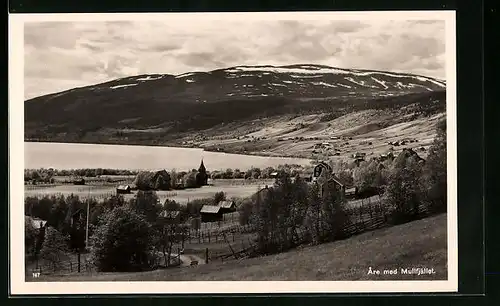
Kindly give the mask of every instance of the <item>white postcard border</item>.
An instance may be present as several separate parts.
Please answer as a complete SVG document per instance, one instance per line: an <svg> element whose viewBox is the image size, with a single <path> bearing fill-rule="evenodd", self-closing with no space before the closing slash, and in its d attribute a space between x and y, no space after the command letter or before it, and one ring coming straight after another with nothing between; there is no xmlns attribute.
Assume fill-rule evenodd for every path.
<svg viewBox="0 0 500 306"><path fill-rule="evenodd" d="M14 295L77 294L177 294L202 293L210 294L227 293L382 293L403 292L456 292L458 288L458 238L457 205L456 90L456 36L455 11L390 11L366 12L284 12L262 13L173 13L79 14L9 14L9 140L10 234L10 293ZM260 20L268 19L297 20L314 20L321 19L344 20L444 20L446 24L446 94L447 106L448 210L447 236L448 242L448 280L444 281L262 281L177 282L173 281L163 282L25 282L24 252L24 220L24 197L23 184L24 151L24 22L47 21L94 21L145 20L185 19L190 17L198 19L236 19L240 18Z"/></svg>

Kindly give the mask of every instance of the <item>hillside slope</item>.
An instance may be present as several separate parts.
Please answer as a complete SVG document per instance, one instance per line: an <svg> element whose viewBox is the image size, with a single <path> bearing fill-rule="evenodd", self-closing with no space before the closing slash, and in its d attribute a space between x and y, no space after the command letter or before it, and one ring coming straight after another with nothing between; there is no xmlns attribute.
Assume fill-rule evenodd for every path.
<svg viewBox="0 0 500 306"><path fill-rule="evenodd" d="M399 121L398 117L407 115L406 122L419 118L444 112L445 82L435 79L416 75L365 70L343 69L314 65L277 66L241 66L207 72L195 72L178 75L143 75L124 78L100 84L70 90L25 101L25 139L34 141L82 142L156 145L177 145L206 146L205 139L199 139L209 135L220 138L227 137L228 126L232 127L230 137L236 139L252 132L258 122L273 129L282 130L274 124L281 124L294 116L315 115L323 123L339 117L367 110L396 110L390 122ZM248 153L262 153L260 148L251 148ZM324 128L319 125L315 125L316 132ZM277 144L265 144L273 149Z"/></svg>

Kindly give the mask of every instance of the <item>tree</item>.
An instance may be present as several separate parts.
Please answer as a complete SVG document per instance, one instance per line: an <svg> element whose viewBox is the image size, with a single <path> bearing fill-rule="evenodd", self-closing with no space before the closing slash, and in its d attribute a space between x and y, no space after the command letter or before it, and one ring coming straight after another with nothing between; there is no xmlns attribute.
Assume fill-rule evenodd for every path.
<svg viewBox="0 0 500 306"><path fill-rule="evenodd" d="M353 176L355 185L358 189L359 193L371 192L373 190L378 190L381 186L386 185L379 166L379 162L372 160L368 162L362 162L359 167L354 170Z"/></svg>
<svg viewBox="0 0 500 306"><path fill-rule="evenodd" d="M312 240L313 244L319 244L321 241L322 232L321 227L321 199L319 195L320 190L318 184L313 184L308 191L308 201L309 203L304 222L307 231L309 235Z"/></svg>
<svg viewBox="0 0 500 306"><path fill-rule="evenodd" d="M25 218L25 254L28 255L35 255L36 250L36 246L35 246L38 234L38 232L34 226L29 218Z"/></svg>
<svg viewBox="0 0 500 306"><path fill-rule="evenodd" d="M446 211L447 201L447 162L446 139L446 121L444 120L437 125L437 134L430 149L424 169L425 186L427 193L426 203L432 212L442 212Z"/></svg>
<svg viewBox="0 0 500 306"><path fill-rule="evenodd" d="M389 181L384 196L387 202L391 207L391 222L397 224L407 222L418 218L420 214L420 204L423 197L421 176L422 174L422 166L418 159L414 156L410 156L409 158L399 160L398 162L393 168L389 177Z"/></svg>
<svg viewBox="0 0 500 306"><path fill-rule="evenodd" d="M219 202L227 200L226 199L226 195L224 191L219 191L221 192L216 192L214 196L214 203L216 206Z"/></svg>
<svg viewBox="0 0 500 306"><path fill-rule="evenodd" d="M324 239L328 241L339 239L344 237L344 229L348 221L348 217L345 211L345 205L346 201L338 185L331 181L327 181L323 187L323 193L321 201L322 205L322 216L321 220L324 225L323 227L325 235Z"/></svg>
<svg viewBox="0 0 500 306"><path fill-rule="evenodd" d="M249 224L252 213L253 208L253 204L251 200L249 199L245 199L238 208L239 214L239 221L240 225L245 225Z"/></svg>
<svg viewBox="0 0 500 306"><path fill-rule="evenodd" d="M183 180L183 184L185 188L195 188L199 187L197 179L197 172L195 169L195 172L191 172L184 175Z"/></svg>
<svg viewBox="0 0 500 306"><path fill-rule="evenodd" d="M68 237L63 235L58 231L52 227L48 227L46 231L46 236L42 245L40 253L41 258L42 258L50 263L54 269L54 270L60 267L63 257L69 252L68 243Z"/></svg>
<svg viewBox="0 0 500 306"><path fill-rule="evenodd" d="M157 196L156 192L152 191L138 191L135 197L129 201L129 207L134 210L138 214L143 215L147 221L152 223L155 222L158 216L162 209L162 205L159 202L158 196Z"/></svg>
<svg viewBox="0 0 500 306"><path fill-rule="evenodd" d="M91 257L98 270L104 272L115 272L138 271L143 270L149 266L149 254L153 246L152 233L151 227L144 216L127 207L118 207L102 216L103 220L99 224L92 238L92 250Z"/></svg>

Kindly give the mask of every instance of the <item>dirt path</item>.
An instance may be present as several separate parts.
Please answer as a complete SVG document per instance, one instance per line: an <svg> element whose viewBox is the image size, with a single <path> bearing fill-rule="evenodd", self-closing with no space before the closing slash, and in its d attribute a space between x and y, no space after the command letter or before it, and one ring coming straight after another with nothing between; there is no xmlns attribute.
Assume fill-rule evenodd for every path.
<svg viewBox="0 0 500 306"><path fill-rule="evenodd" d="M189 254L182 254L184 255L180 255L181 262L181 266L183 267L187 267L191 266L191 262L194 261L198 261L198 265L202 265L205 264L205 260L195 255ZM170 256L174 257L178 256L178 254L173 254Z"/></svg>

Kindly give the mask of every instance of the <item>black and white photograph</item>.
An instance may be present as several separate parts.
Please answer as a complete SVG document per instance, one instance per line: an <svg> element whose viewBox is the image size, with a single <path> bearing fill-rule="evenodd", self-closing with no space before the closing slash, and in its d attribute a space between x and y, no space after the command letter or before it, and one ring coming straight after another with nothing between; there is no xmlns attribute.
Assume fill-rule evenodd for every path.
<svg viewBox="0 0 500 306"><path fill-rule="evenodd" d="M156 293L401 292L452 292L458 290L456 171L455 14L451 11L395 11L391 12L170 13L145 14L17 14L10 17L9 67L10 199L10 272L12 293L31 294Z"/></svg>

